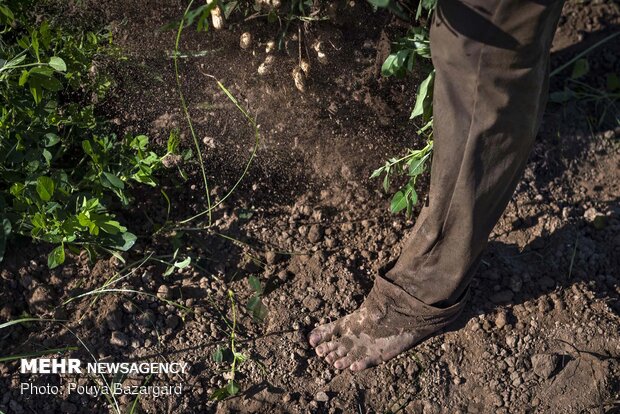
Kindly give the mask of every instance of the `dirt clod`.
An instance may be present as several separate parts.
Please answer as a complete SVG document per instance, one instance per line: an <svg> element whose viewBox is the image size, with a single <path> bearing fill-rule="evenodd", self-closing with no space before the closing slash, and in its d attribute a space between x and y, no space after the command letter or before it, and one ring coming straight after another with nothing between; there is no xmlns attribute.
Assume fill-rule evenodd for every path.
<svg viewBox="0 0 620 414"><path fill-rule="evenodd" d="M559 359L557 355L553 354L537 354L532 357L531 361L533 368L535 374L544 379L549 379L556 369Z"/></svg>

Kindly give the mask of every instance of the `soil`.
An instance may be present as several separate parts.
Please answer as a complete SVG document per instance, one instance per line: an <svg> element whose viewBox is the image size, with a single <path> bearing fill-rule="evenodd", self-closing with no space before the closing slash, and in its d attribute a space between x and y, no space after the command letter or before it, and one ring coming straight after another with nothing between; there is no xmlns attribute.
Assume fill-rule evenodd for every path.
<svg viewBox="0 0 620 414"><path fill-rule="evenodd" d="M208 74L222 82L257 121L261 135L256 157L236 192L213 211L214 227L205 230L206 216L174 230L150 236L166 219L167 202L157 191L141 190L133 208L118 215L141 239L126 259L127 263L170 254L180 245L179 257L193 256L192 265L164 277L165 265L149 259L112 286L148 293L108 293L67 300L100 287L125 266L115 258L89 262L85 255L73 256L67 265L50 271L46 266L47 245L15 244L8 253L0 275L0 323L26 315L65 320L61 323L32 323L11 326L0 331L2 356L74 346L66 355L86 361L185 361L192 367L186 375L122 378L123 384L183 384L182 396L141 396L135 412L158 413L363 413L386 412L425 413L583 413L618 412L620 397L620 150L617 123L597 122L592 107L581 102L550 106L525 174L507 210L491 235L490 244L473 284L468 309L451 328L381 366L355 374L337 371L315 356L304 338L316 324L330 321L358 308L370 288L378 267L396 256L414 221L388 214L389 197L369 175L386 159L423 144L408 117L420 75L399 80L380 78L379 67L389 50L390 40L405 32L407 26L386 13L374 13L364 1L336 2L330 20L291 25L270 72L263 77L256 72L266 56L265 42L275 39L281 27L261 19L237 20L221 31L197 32L188 27L182 34L180 52L199 56L180 58L181 83L203 152L213 198L223 197L242 174L255 142L252 128ZM122 62L98 62L116 73L115 95L100 104L100 114L112 119L119 132L148 133L154 143L164 145L171 129L181 128L184 149L193 146L180 106L172 58L175 32L156 30L181 16L186 5L179 1L141 0L126 2L107 0L63 8L63 19L107 24L129 60ZM92 385L99 380L85 376L19 374L19 362L0 363L0 411L7 413L113 413L106 399L63 393L54 396L20 395L19 383L61 385L71 381ZM554 43L552 64L555 68L619 28L620 16L617 5L609 1L567 2ZM186 182L173 167L162 178L163 188L172 201L171 220L181 220L204 210L206 202L197 165L190 161L180 166L190 176ZM215 349L228 347L233 315L229 290L235 293L236 349L248 357L235 374L241 393L222 401L211 401L210 394L227 383L229 364L213 361ZM609 72L620 73L620 43L615 41L588 54L591 69L586 80L596 85ZM252 294L247 275L257 275L263 286L262 300L268 311L264 321L255 320L245 307ZM296 89L291 73L298 62L298 42L293 38L300 35L311 66L305 94ZM318 63L312 44L321 40L328 63ZM551 79L552 91L562 89L569 69ZM252 32L252 47L240 49L240 34ZM128 412L135 398L119 397L122 412ZM191 309L187 313L170 300Z"/></svg>

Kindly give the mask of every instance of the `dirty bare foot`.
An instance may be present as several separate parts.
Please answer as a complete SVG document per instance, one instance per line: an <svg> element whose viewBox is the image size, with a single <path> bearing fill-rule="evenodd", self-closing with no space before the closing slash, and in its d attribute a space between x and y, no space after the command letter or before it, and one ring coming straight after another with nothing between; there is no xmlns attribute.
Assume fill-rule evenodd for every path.
<svg viewBox="0 0 620 414"><path fill-rule="evenodd" d="M414 298L408 303L399 303L372 292L359 309L331 323L319 326L310 333L308 340L318 355L338 369L349 369L353 371L359 371L382 363L408 350L427 337L443 328L457 317L462 308L462 301L458 304L445 309L435 308L424 304Z"/></svg>

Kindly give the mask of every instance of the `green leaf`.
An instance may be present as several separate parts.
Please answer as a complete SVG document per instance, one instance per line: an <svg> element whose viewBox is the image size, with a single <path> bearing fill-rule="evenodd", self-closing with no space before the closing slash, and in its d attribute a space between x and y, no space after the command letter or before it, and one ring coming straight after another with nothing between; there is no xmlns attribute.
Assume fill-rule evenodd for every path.
<svg viewBox="0 0 620 414"><path fill-rule="evenodd" d="M49 65L54 69L57 71L64 72L67 70L66 64L62 58L55 56L54 56L50 58Z"/></svg>
<svg viewBox="0 0 620 414"><path fill-rule="evenodd" d="M224 356L222 348L218 345L215 350L212 357L214 362L219 363L223 362Z"/></svg>
<svg viewBox="0 0 620 414"><path fill-rule="evenodd" d="M65 255L64 246L62 243L61 245L52 250L48 256L48 266L51 270L52 269L64 263L65 259Z"/></svg>
<svg viewBox="0 0 620 414"><path fill-rule="evenodd" d="M402 191L398 191L393 197L390 205L390 209L392 213L397 213L403 210L407 207L407 199L405 195Z"/></svg>
<svg viewBox="0 0 620 414"><path fill-rule="evenodd" d="M408 192L409 196L408 200L412 203L410 204L413 205L417 204L418 200L418 195L414 188L412 187L411 186L409 193Z"/></svg>
<svg viewBox="0 0 620 414"><path fill-rule="evenodd" d="M230 16L236 7L238 3L238 1L228 1L223 4L225 19L228 20Z"/></svg>
<svg viewBox="0 0 620 414"><path fill-rule="evenodd" d="M42 151L42 155L44 158L48 167L50 166L52 158L52 156L51 152L47 149L43 149Z"/></svg>
<svg viewBox="0 0 620 414"><path fill-rule="evenodd" d="M385 192L388 192L390 185L390 168L387 168L386 171L383 182L383 188Z"/></svg>
<svg viewBox="0 0 620 414"><path fill-rule="evenodd" d="M32 86L41 87L50 91L57 92L63 89L63 85L59 80L54 77L54 72L52 68L48 67L36 67L30 70L28 83Z"/></svg>
<svg viewBox="0 0 620 414"><path fill-rule="evenodd" d="M0 264L3 260L8 238L12 230L12 226L11 223L7 218L3 218L1 222L0 233Z"/></svg>
<svg viewBox="0 0 620 414"><path fill-rule="evenodd" d="M44 137L44 141L45 147L50 147L55 145L60 142L60 137L57 135L53 133L46 133Z"/></svg>
<svg viewBox="0 0 620 414"><path fill-rule="evenodd" d="M410 176L415 177L423 173L425 168L425 163L429 156L428 154L424 156L419 158L415 158L410 162L409 167L409 174Z"/></svg>
<svg viewBox="0 0 620 414"><path fill-rule="evenodd" d="M257 294L254 294L248 301L247 307L250 312L255 320L259 321L263 321L266 316L267 316L268 310L262 301L261 297Z"/></svg>
<svg viewBox="0 0 620 414"><path fill-rule="evenodd" d="M247 307L250 311L254 309L260 300L260 296L256 295L253 295L248 301Z"/></svg>
<svg viewBox="0 0 620 414"><path fill-rule="evenodd" d="M120 243L112 247L116 248L118 250L124 251L128 251L135 243L138 237L134 234L129 232L125 232L121 234L122 244Z"/></svg>
<svg viewBox="0 0 620 414"><path fill-rule="evenodd" d="M251 274L248 278L248 282L250 286L253 291L259 294L263 294L263 289L260 281L256 276L252 275Z"/></svg>
<svg viewBox="0 0 620 414"><path fill-rule="evenodd" d="M572 79L577 79L585 75L589 72L589 64L586 58L583 58L576 61L573 67L573 70L571 76Z"/></svg>
<svg viewBox="0 0 620 414"><path fill-rule="evenodd" d="M170 133L169 138L167 142L167 152L172 154L176 154L180 141L178 129L173 129Z"/></svg>
<svg viewBox="0 0 620 414"><path fill-rule="evenodd" d="M390 54L383 63L381 69L381 74L386 77L388 77L394 74L395 70L392 68L394 67L396 63L395 63L397 58L395 54Z"/></svg>
<svg viewBox="0 0 620 414"><path fill-rule="evenodd" d="M607 90L612 92L616 91L620 89L620 77L615 73L608 73L606 76L606 86Z"/></svg>
<svg viewBox="0 0 620 414"><path fill-rule="evenodd" d="M0 18L1 16L0 22L2 22L9 25L12 24L15 19L14 16L13 12L6 6L2 4L0 4Z"/></svg>
<svg viewBox="0 0 620 414"><path fill-rule="evenodd" d="M130 147L140 150L145 150L148 144L148 137L144 135L139 135L134 138L130 143Z"/></svg>
<svg viewBox="0 0 620 414"><path fill-rule="evenodd" d="M114 187L120 189L124 189L125 187L124 183L120 178L113 174L108 172L103 172L103 174L106 180Z"/></svg>
<svg viewBox="0 0 620 414"><path fill-rule="evenodd" d="M51 178L44 176L40 176L37 180L36 190L40 198L44 201L49 201L54 193L54 182Z"/></svg>
<svg viewBox="0 0 620 414"><path fill-rule="evenodd" d="M175 268L174 266L168 266L163 274L164 277L170 276L174 272Z"/></svg>
<svg viewBox="0 0 620 414"><path fill-rule="evenodd" d="M389 6L390 2L390 0L368 0L369 3L374 6L377 7L385 8Z"/></svg>
<svg viewBox="0 0 620 414"><path fill-rule="evenodd" d="M248 358L247 356L242 353L238 352L235 352L233 355L234 358L239 364L245 362Z"/></svg>
<svg viewBox="0 0 620 414"><path fill-rule="evenodd" d="M41 87L34 85L30 84L29 89L33 97L36 104L40 103L42 99L43 92Z"/></svg>
<svg viewBox="0 0 620 414"><path fill-rule="evenodd" d="M191 257L188 257L182 261L178 261L174 263L174 266L179 269L183 269L190 265L191 261Z"/></svg>
<svg viewBox="0 0 620 414"><path fill-rule="evenodd" d="M24 86L28 80L29 76L29 71L23 69L18 82L19 86Z"/></svg>
<svg viewBox="0 0 620 414"><path fill-rule="evenodd" d="M95 152L93 148L92 144L89 140L86 140L82 141L82 148L87 155L97 164L99 164L99 158L97 154Z"/></svg>
<svg viewBox="0 0 620 414"><path fill-rule="evenodd" d="M34 52L38 62L40 62L39 47L38 37L38 33L35 29L35 31L32 31L31 38L31 46Z"/></svg>
<svg viewBox="0 0 620 414"><path fill-rule="evenodd" d="M238 384L233 380L230 380L227 386L226 387L227 391L230 396L234 396L235 395L239 392L240 388Z"/></svg>
<svg viewBox="0 0 620 414"><path fill-rule="evenodd" d="M381 167L375 170L374 171L370 177L370 179L374 178L379 177L384 170L385 168L383 167Z"/></svg>
<svg viewBox="0 0 620 414"><path fill-rule="evenodd" d="M104 231L109 234L114 235L126 231L126 229L123 225L122 227L119 222L114 220L107 220L103 221L97 221L98 226Z"/></svg>
<svg viewBox="0 0 620 414"><path fill-rule="evenodd" d="M25 54L21 54L6 62L5 63L3 67L14 67L22 63L26 58ZM27 44L26 47L27 49Z"/></svg>
<svg viewBox="0 0 620 414"><path fill-rule="evenodd" d="M430 118L432 109L432 96L435 72L433 70L420 84L418 91L416 95L416 101L410 117L411 120L421 115L425 120Z"/></svg>
<svg viewBox="0 0 620 414"><path fill-rule="evenodd" d="M228 387L226 386L216 390L211 394L210 399L213 400L219 401L224 399L228 397L229 396Z"/></svg>

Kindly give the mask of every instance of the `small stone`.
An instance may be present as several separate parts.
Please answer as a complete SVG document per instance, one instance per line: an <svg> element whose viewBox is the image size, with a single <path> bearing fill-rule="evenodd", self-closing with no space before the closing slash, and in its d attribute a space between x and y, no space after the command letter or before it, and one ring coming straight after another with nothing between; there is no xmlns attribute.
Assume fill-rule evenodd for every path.
<svg viewBox="0 0 620 414"><path fill-rule="evenodd" d="M544 379L549 379L557 367L558 361L558 356L555 354L535 354L531 359L533 369L535 374Z"/></svg>
<svg viewBox="0 0 620 414"><path fill-rule="evenodd" d="M315 401L321 402L325 402L329 401L329 397L325 392L321 391L315 395Z"/></svg>
<svg viewBox="0 0 620 414"><path fill-rule="evenodd" d="M126 347L129 343L128 337L122 332L120 331L114 331L111 336L110 343L112 345L120 347Z"/></svg>
<svg viewBox="0 0 620 414"><path fill-rule="evenodd" d="M165 299L171 299L172 295L170 288L166 285L162 285L158 288L157 292L157 296L160 298Z"/></svg>
<svg viewBox="0 0 620 414"><path fill-rule="evenodd" d="M48 288L39 284L34 290L30 299L30 305L34 312L35 313L43 313L51 306L52 297Z"/></svg>
<svg viewBox="0 0 620 414"><path fill-rule="evenodd" d="M276 252L270 251L265 254L265 259L268 265L269 264L274 264L277 262L278 256Z"/></svg>
<svg viewBox="0 0 620 414"><path fill-rule="evenodd" d="M322 304L322 300L313 296L309 295L302 301L303 306L305 307L312 312L318 310L321 304Z"/></svg>
<svg viewBox="0 0 620 414"><path fill-rule="evenodd" d="M316 243L320 241L323 237L324 232L322 228L318 225L312 225L308 233L308 240L312 243Z"/></svg>
<svg viewBox="0 0 620 414"><path fill-rule="evenodd" d="M285 282L288 280L290 274L289 273L287 270L281 270L277 275L277 277L280 281Z"/></svg>
<svg viewBox="0 0 620 414"><path fill-rule="evenodd" d="M480 323L478 319L471 319L468 325L470 331L474 332L478 331L481 327Z"/></svg>
<svg viewBox="0 0 620 414"><path fill-rule="evenodd" d="M166 319L166 326L171 329L174 329L179 325L180 319L179 317L173 314L170 314Z"/></svg>
<svg viewBox="0 0 620 414"><path fill-rule="evenodd" d="M512 335L508 335L505 339L506 343L509 348L514 349L516 345L517 341L517 339L516 337Z"/></svg>
<svg viewBox="0 0 620 414"><path fill-rule="evenodd" d="M551 306L548 299L546 297L542 297L538 303L538 310L540 313L544 313L548 312L551 308Z"/></svg>
<svg viewBox="0 0 620 414"><path fill-rule="evenodd" d="M504 311L500 311L497 315L495 319L495 324L498 329L502 329L507 323L507 317L505 312Z"/></svg>

